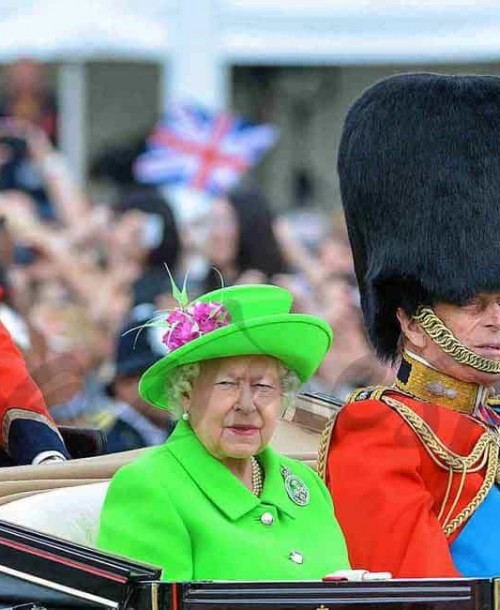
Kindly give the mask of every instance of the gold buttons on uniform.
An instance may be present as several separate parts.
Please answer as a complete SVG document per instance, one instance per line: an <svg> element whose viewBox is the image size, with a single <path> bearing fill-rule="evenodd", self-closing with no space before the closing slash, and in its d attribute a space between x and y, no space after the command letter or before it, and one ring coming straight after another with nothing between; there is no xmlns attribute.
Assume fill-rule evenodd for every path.
<svg viewBox="0 0 500 610"><path fill-rule="evenodd" d="M261 523L268 526L273 524L274 520L274 519L273 515L269 512L264 512L260 518Z"/></svg>
<svg viewBox="0 0 500 610"><path fill-rule="evenodd" d="M299 552L297 551L292 551L289 555L289 559L295 563L300 564L302 564L304 561L303 555Z"/></svg>

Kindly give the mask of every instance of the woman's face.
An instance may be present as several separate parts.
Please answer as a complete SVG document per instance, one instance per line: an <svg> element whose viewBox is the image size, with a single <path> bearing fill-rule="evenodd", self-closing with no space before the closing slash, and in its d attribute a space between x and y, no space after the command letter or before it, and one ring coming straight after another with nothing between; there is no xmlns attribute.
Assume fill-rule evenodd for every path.
<svg viewBox="0 0 500 610"><path fill-rule="evenodd" d="M130 210L115 218L113 224L110 228L109 239L114 250L124 254L129 259L142 263L146 258L148 252L146 248L142 246L142 237L147 217L147 214L139 210Z"/></svg>
<svg viewBox="0 0 500 610"><path fill-rule="evenodd" d="M214 203L211 209L208 221L209 227L207 238L207 257L213 265L223 268L234 263L236 259L239 245L239 232L238 221L236 213L230 203L224 199L218 199Z"/></svg>
<svg viewBox="0 0 500 610"><path fill-rule="evenodd" d="M190 396L185 398L184 408L189 414L189 422L201 442L210 453L220 460L244 459L259 453L270 441L276 425L282 402L282 385L283 367L276 359L265 356L242 356L218 359L202 362Z"/></svg>

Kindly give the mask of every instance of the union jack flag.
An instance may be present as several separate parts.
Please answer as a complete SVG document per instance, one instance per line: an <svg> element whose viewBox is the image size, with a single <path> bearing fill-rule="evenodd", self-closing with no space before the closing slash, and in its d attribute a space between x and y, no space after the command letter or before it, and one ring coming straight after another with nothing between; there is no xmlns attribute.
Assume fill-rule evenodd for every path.
<svg viewBox="0 0 500 610"><path fill-rule="evenodd" d="M278 130L274 126L253 124L241 118L227 113L213 114L199 107L188 104L176 104L171 107L148 139L146 151L136 159L134 169L135 177L139 182L160 185L182 185L217 195L227 192L251 166L257 163L266 151L278 140Z"/></svg>

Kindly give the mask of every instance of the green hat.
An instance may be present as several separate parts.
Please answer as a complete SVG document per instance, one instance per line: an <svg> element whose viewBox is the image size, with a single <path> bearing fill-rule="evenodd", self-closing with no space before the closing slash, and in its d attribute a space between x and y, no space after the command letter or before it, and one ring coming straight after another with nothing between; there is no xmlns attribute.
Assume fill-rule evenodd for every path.
<svg viewBox="0 0 500 610"><path fill-rule="evenodd" d="M139 386L139 393L143 399L160 408L169 409L168 398L166 394L166 377L177 367L206 360L236 356L265 355L278 359L287 367L296 373L303 383L315 373L332 343L333 335L332 330L326 322L312 315L290 313L292 295L283 288L266 285L243 285L219 289L198 297L195 303L221 303L230 316L227 324L191 340L173 350L150 367L142 376Z"/></svg>

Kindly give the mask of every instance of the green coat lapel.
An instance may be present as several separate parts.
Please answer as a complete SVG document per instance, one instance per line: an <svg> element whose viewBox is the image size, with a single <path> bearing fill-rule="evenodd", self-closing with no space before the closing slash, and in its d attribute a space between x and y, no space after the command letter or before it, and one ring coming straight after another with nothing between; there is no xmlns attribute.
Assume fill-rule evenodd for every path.
<svg viewBox="0 0 500 610"><path fill-rule="evenodd" d="M200 489L230 520L235 521L251 511L261 503L272 504L289 516L295 518L298 510L302 510L287 495L281 470L281 466L286 464L285 460L270 447L267 447L257 456L264 469L265 476L263 492L260 498L253 495L224 464L210 454L201 443L189 424L181 419L166 444L170 452L181 465Z"/></svg>
<svg viewBox="0 0 500 610"><path fill-rule="evenodd" d="M260 500L250 492L224 464L210 454L200 442L188 423L181 420L177 425L167 444L170 451L200 489L230 520L235 521L252 510L259 504Z"/></svg>

